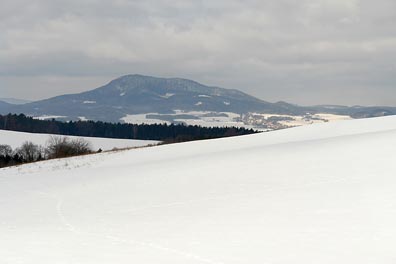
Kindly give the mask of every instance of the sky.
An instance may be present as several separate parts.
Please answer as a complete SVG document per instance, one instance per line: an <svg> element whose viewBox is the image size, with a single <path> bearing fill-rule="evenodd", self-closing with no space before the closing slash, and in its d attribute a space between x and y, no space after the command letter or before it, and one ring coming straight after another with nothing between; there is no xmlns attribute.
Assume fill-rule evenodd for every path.
<svg viewBox="0 0 396 264"><path fill-rule="evenodd" d="M128 74L139 74L163 77L178 77L192 79L207 85L238 89L268 101L284 101L304 105L324 104L363 105L396 105L396 0L160 0L63 0L1 0L0 21L0 97L12 97L35 100L62 94L73 93L94 89L120 76Z"/></svg>

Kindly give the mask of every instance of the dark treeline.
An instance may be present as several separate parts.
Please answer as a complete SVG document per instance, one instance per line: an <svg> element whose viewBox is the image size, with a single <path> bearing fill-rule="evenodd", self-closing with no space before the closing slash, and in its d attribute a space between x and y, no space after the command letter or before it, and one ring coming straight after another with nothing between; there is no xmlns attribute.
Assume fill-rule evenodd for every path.
<svg viewBox="0 0 396 264"><path fill-rule="evenodd" d="M128 139L157 140L167 142L177 142L224 137L251 134L257 132L251 129L231 127L215 127L211 128L198 126L194 126L158 124L150 125L143 124L139 125L134 124L110 123L98 121L78 121L62 122L54 120L39 120L28 117L22 114L9 114L7 115L0 115L0 129L34 133L42 133L92 137L115 138Z"/></svg>
<svg viewBox="0 0 396 264"><path fill-rule="evenodd" d="M25 162L24 158L20 152L18 149L18 151L14 151L9 145L0 145L0 168L4 167L17 165L21 164Z"/></svg>
<svg viewBox="0 0 396 264"><path fill-rule="evenodd" d="M26 141L18 148L13 150L11 146L4 144L0 144L0 168L10 166L50 159L70 157L75 156L89 154L93 152L90 142L89 142L82 138L72 139L65 137L55 136L51 136L47 142L46 147L34 144L33 142Z"/></svg>

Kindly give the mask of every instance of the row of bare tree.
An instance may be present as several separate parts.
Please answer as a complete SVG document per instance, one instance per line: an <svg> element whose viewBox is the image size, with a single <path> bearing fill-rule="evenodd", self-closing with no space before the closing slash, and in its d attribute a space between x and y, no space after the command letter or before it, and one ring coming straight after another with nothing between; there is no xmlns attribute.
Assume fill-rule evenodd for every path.
<svg viewBox="0 0 396 264"><path fill-rule="evenodd" d="M92 147L89 141L82 138L72 139L67 137L55 136L51 136L48 140L45 147L33 143L29 141L24 142L20 147L14 150L8 145L0 145L0 167L12 166L24 163L34 162L42 160L67 157L87 154L92 153Z"/></svg>

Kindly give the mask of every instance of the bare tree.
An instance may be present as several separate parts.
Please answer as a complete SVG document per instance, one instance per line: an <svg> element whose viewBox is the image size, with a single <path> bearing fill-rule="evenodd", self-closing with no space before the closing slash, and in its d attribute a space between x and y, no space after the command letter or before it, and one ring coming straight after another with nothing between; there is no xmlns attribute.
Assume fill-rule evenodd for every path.
<svg viewBox="0 0 396 264"><path fill-rule="evenodd" d="M83 138L78 138L71 141L72 148L75 150L76 155L78 155L87 154L92 152L92 148L91 143Z"/></svg>
<svg viewBox="0 0 396 264"><path fill-rule="evenodd" d="M16 150L16 154L20 156L26 162L33 162L39 160L41 160L43 157L43 152L41 147L31 142L27 141L23 143L21 147Z"/></svg>
<svg viewBox="0 0 396 264"><path fill-rule="evenodd" d="M51 136L47 142L46 155L47 153L48 158L60 158L91 153L92 152L91 148L91 144L87 141L85 139L81 138L70 140L70 138L66 137L55 136Z"/></svg>
<svg viewBox="0 0 396 264"><path fill-rule="evenodd" d="M13 152L12 148L10 147L12 146L6 145L0 145L0 156L6 157L7 156L11 156Z"/></svg>
<svg viewBox="0 0 396 264"><path fill-rule="evenodd" d="M13 153L12 148L8 145L0 145L0 168L7 166L13 165L12 155Z"/></svg>

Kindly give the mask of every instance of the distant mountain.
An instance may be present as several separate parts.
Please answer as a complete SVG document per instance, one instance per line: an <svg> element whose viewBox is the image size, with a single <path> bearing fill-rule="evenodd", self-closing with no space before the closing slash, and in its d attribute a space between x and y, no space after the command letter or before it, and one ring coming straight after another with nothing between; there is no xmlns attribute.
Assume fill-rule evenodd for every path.
<svg viewBox="0 0 396 264"><path fill-rule="evenodd" d="M206 86L191 80L176 78L160 78L138 75L127 75L114 80L106 85L90 91L76 94L63 95L44 100L18 105L13 105L5 103L0 104L0 113L22 113L33 116L48 116L62 118L69 120L86 119L118 122L127 115L154 113L165 115L174 114L176 109L183 113L204 112L229 112L240 114L251 112L274 114L295 115L304 115L308 113L330 113L348 115L355 117L366 117L396 114L396 108L386 107L360 107L326 106L302 107L284 102L272 103L264 101L237 90ZM182 118L194 118L193 113Z"/></svg>
<svg viewBox="0 0 396 264"><path fill-rule="evenodd" d="M12 105L6 102L0 100L0 113L5 113L9 111L9 109L13 108L12 107Z"/></svg>
<svg viewBox="0 0 396 264"><path fill-rule="evenodd" d="M33 101L31 101L22 99L12 98L0 98L0 101L5 102L10 104L14 104L19 105L29 103Z"/></svg>
<svg viewBox="0 0 396 264"><path fill-rule="evenodd" d="M242 113L256 111L283 114L303 113L302 109L286 104L270 103L236 90L206 86L190 80L175 78L158 78L139 75L127 75L112 81L108 84L94 90L77 94L64 95L23 105L13 106L4 112L23 113L34 116L64 116L68 119L77 119L81 117L94 120L117 121L129 114L151 113L172 114L174 110L193 111L208 111Z"/></svg>

